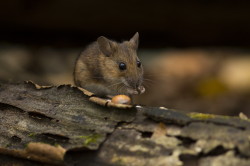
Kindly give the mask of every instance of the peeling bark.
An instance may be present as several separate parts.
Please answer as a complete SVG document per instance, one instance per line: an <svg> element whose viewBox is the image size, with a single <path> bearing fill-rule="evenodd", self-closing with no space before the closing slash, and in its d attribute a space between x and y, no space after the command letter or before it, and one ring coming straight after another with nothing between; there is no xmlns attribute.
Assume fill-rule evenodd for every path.
<svg viewBox="0 0 250 166"><path fill-rule="evenodd" d="M147 107L134 106L130 105L114 104L95 96L86 90L68 85L45 87L39 86L30 82L24 83L0 83L0 160L3 165L13 164L26 165L41 165L45 164L68 165L89 165L93 166L106 165L126 165L133 166L143 165L172 166L187 165L212 166L250 165L250 144L249 140L250 132L250 123L248 119L243 118L194 113L186 114L182 112L165 108Z"/></svg>

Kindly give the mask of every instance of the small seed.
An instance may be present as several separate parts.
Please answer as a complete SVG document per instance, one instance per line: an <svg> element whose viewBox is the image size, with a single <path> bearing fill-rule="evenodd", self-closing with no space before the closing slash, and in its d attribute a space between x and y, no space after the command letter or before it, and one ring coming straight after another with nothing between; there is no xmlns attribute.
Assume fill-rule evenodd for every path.
<svg viewBox="0 0 250 166"><path fill-rule="evenodd" d="M131 104L131 100L129 96L123 95L116 95L118 96L114 96L111 101L112 102L116 104Z"/></svg>

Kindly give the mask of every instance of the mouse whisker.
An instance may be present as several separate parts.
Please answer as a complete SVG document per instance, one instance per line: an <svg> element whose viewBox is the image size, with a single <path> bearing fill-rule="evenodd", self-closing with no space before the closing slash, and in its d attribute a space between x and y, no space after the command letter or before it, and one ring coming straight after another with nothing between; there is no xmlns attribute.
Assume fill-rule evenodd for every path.
<svg viewBox="0 0 250 166"><path fill-rule="evenodd" d="M124 84L122 85L123 84L119 85L118 89L116 90L121 93L121 90L126 86Z"/></svg>
<svg viewBox="0 0 250 166"><path fill-rule="evenodd" d="M151 81L152 82L156 82L154 83L161 81L167 81L169 77L164 76L160 77L161 76L156 76L152 79L146 78L142 79L149 82Z"/></svg>
<svg viewBox="0 0 250 166"><path fill-rule="evenodd" d="M157 84L155 83L157 82L153 81L144 80L143 82L143 86L144 84L149 85L151 86Z"/></svg>
<svg viewBox="0 0 250 166"><path fill-rule="evenodd" d="M158 77L156 76L161 77L169 76L172 74L170 73L165 73L165 72L160 74L159 71L158 72L152 73L146 73L145 72L144 77Z"/></svg>
<svg viewBox="0 0 250 166"><path fill-rule="evenodd" d="M144 82L143 86L146 86L144 87L149 88L153 86L153 84L145 84Z"/></svg>
<svg viewBox="0 0 250 166"><path fill-rule="evenodd" d="M117 82L119 83L115 83L108 86L106 86L106 88L110 87L124 83L122 82Z"/></svg>
<svg viewBox="0 0 250 166"><path fill-rule="evenodd" d="M148 85L150 84L143 83L144 86L148 88L151 86L152 86L152 84Z"/></svg>
<svg viewBox="0 0 250 166"><path fill-rule="evenodd" d="M156 85L153 83L151 83L147 82L149 83L145 82L144 81L143 85L150 86Z"/></svg>
<svg viewBox="0 0 250 166"><path fill-rule="evenodd" d="M144 78L143 81L154 83L157 81L150 79L148 79Z"/></svg>

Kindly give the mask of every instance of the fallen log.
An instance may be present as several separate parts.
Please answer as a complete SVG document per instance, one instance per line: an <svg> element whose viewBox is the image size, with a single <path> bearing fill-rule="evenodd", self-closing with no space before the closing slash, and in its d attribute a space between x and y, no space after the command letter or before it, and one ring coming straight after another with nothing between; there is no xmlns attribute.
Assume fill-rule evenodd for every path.
<svg viewBox="0 0 250 166"><path fill-rule="evenodd" d="M104 99L98 98L91 93L83 89L68 85L42 87L31 82L19 83L2 83L0 85L0 159L1 165L8 165L12 164L25 165L89 165L93 166L106 165L126 165L133 166L148 165L163 166L167 165L172 166L186 165L211 166L226 166L237 165L246 166L250 165L250 123L247 118L243 118L196 113L185 113L181 111L173 110L162 107L147 107L135 105L130 105L114 104Z"/></svg>

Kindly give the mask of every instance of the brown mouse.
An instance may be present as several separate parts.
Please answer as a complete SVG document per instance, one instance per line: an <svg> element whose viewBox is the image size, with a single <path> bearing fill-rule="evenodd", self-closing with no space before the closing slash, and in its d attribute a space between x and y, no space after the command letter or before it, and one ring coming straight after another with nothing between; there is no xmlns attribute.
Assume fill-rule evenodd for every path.
<svg viewBox="0 0 250 166"><path fill-rule="evenodd" d="M112 96L120 94L132 95L144 93L145 89L142 85L143 79L143 68L141 63L137 55L137 51L139 40L139 36L138 31L129 41L125 41L120 43L110 40L105 37L101 36L94 42L88 46L86 48L79 56L76 61L74 73L74 79L76 86L79 86L88 90L99 96Z"/></svg>

